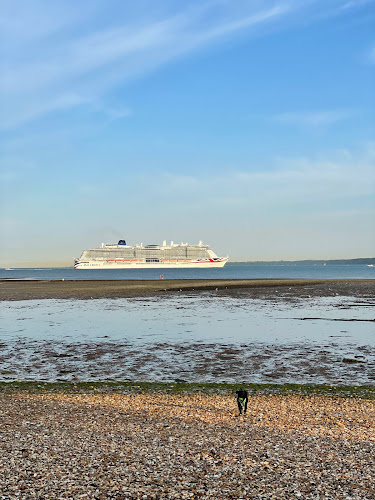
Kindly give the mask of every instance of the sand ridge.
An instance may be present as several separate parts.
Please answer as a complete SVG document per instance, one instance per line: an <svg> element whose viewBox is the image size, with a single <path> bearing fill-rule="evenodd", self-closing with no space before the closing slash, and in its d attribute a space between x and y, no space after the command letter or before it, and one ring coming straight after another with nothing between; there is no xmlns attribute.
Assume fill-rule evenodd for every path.
<svg viewBox="0 0 375 500"><path fill-rule="evenodd" d="M9 300L54 299L74 299L120 298L141 297L171 293L190 292L196 292L209 290L222 293L231 294L241 292L247 292L252 294L273 293L285 290L293 290L289 294L293 293L297 296L308 288L310 294L323 296L327 294L339 293L356 295L358 293L373 293L375 288L375 280L339 279L231 279L148 280L78 280L44 281L22 280L8 280L2 279L0 283L0 301Z"/></svg>

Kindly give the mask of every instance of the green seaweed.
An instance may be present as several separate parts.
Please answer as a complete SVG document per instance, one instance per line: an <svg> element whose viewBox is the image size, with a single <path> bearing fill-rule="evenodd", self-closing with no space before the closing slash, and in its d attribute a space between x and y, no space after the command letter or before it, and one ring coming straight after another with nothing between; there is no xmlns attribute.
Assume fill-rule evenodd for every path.
<svg viewBox="0 0 375 500"><path fill-rule="evenodd" d="M10 382L0 381L0 392L5 393L25 392L30 393L75 393L88 394L103 393L107 394L116 393L130 394L147 393L190 394L198 393L205 394L234 394L239 387L244 387L252 394L274 394L287 395L291 394L304 395L328 395L336 397L375 399L375 386L341 386L294 384L277 384L265 383L261 384L249 383L236 384L224 383L199 383L176 380L175 382L132 382L128 381L122 382L105 381L99 382L82 382L78 381L70 382L14 381Z"/></svg>

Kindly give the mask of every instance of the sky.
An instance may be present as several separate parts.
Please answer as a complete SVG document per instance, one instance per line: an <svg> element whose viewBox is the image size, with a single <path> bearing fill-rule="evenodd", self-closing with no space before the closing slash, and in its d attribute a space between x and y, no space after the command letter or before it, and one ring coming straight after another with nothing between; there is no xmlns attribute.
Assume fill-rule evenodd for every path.
<svg viewBox="0 0 375 500"><path fill-rule="evenodd" d="M79 0L0 0L0 238L0 267L68 265L85 249L126 238L127 243L155 244L167 241L210 244L217 254L239 261L375 257L375 129L374 124L375 0L204 0L194 1L168 0Z"/></svg>

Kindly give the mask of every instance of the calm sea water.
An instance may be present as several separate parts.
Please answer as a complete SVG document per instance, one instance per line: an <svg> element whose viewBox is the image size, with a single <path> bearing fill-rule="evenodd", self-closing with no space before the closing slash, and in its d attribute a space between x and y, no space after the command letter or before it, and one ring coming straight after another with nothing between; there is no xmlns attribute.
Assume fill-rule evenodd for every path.
<svg viewBox="0 0 375 500"><path fill-rule="evenodd" d="M165 279L246 279L277 278L310 278L375 279L375 267L370 267L364 264L350 264L346 265L330 264L324 265L320 264L280 264L229 263L222 269L143 269L91 270L75 270L71 268L22 268L0 269L0 279L58 280L62 279L71 280L105 280L109 279L124 280L158 280L162 274Z"/></svg>
<svg viewBox="0 0 375 500"><path fill-rule="evenodd" d="M373 299L345 296L296 298L291 302L280 297L276 300L268 301L250 297L226 297L211 291L194 295L184 294L148 298L81 300L37 300L0 302L0 379L9 380L82 380L148 380L173 381L178 378L190 381L265 382L288 383L373 384L375 380L375 347Z"/></svg>
<svg viewBox="0 0 375 500"><path fill-rule="evenodd" d="M276 294L271 301L248 297L227 297L211 291L195 295L187 294L125 299L0 301L0 380L95 380L155 380L172 381L179 378L190 381L271 382L284 383L373 384L375 380L374 302L372 297L294 297L293 301ZM224 278L232 279L251 278L375 278L375 268L364 265L240 264L229 263L224 269L176 270L102 270L78 271L71 268L49 268L0 270L0 278L35 280L136 279L159 279L162 271L165 279Z"/></svg>

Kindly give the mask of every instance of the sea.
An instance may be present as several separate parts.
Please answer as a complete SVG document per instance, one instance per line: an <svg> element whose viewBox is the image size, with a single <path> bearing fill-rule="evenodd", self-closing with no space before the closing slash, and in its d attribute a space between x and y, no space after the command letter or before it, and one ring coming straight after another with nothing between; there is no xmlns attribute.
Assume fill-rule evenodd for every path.
<svg viewBox="0 0 375 500"><path fill-rule="evenodd" d="M72 267L42 268L38 267L30 268L0 268L0 279L35 280L147 280L172 279L248 279L287 278L296 279L300 278L313 279L375 279L375 266L363 264L325 264L320 263L310 264L288 263L226 263L224 268L206 269L132 269L76 270Z"/></svg>
<svg viewBox="0 0 375 500"><path fill-rule="evenodd" d="M248 382L297 383L343 385L375 385L375 371L374 294L369 292L356 296L333 294L324 298L308 293L290 296L284 287L284 291L273 289L264 296L228 295L215 290L146 297L81 300L62 299L7 301L0 302L0 380L77 381L151 381L230 382L244 385ZM75 270L71 268L0 269L0 279L19 280L143 280L175 279L314 278L375 279L375 268L362 264L274 264L229 263L221 269L177 270Z"/></svg>

